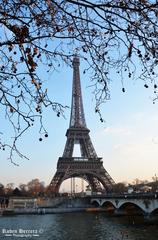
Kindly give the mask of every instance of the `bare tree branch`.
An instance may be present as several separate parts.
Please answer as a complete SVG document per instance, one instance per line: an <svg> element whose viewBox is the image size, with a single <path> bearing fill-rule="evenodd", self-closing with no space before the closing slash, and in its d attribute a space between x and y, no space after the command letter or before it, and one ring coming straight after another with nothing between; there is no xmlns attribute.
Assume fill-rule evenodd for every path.
<svg viewBox="0 0 158 240"><path fill-rule="evenodd" d="M109 86L110 82L115 80L117 73L117 78L122 84L122 91L125 92L124 82L127 78L142 80L145 88L152 87L154 96L153 101L157 100L158 40L158 5L157 1L142 0L141 1L129 0L115 0L111 1L105 0L92 1L84 0L60 0L56 1L52 0L4 0L0 6L0 102L0 106L5 114L6 120L11 123L14 133L11 144L4 141L4 135L2 130L0 145L2 150L9 148L11 149L9 158L13 161L15 151L21 157L25 157L17 147L17 142L28 129L32 127L36 118L40 123L40 127L39 131L47 135L47 131L43 125L43 108L50 107L58 116L62 115L66 107L59 103L54 99L49 98L47 90L44 86L43 81L39 73L39 69L42 64L46 67L48 72L52 70L56 70L59 64L65 63L71 67L73 52L77 49L82 59L86 62L84 72L85 73L89 71L91 74L90 85L93 89L93 94L96 101L95 112L99 114L100 120L103 121L101 114L100 106L110 99L110 93Z"/></svg>

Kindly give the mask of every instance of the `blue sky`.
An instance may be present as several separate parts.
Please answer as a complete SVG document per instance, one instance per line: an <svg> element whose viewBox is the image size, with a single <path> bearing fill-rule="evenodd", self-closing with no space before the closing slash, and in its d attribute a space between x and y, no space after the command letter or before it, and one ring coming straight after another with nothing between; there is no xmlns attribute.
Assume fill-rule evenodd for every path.
<svg viewBox="0 0 158 240"><path fill-rule="evenodd" d="M128 80L124 83L126 90L125 94L121 91L122 87L121 82L117 79L117 75L114 75L114 81L110 84L111 92L111 100L106 103L102 106L102 115L106 123L101 123L98 116L94 112L95 101L92 93L93 89L89 88L90 82L90 74L83 74L84 62L81 62L80 71L85 115L88 128L91 130L90 135L94 146L99 157L103 157L103 164L105 168L116 182L124 181L131 182L136 178L151 180L152 176L157 175L158 163L157 159L158 153L158 129L157 125L158 117L158 103L153 104L151 99L153 90L144 88L144 82ZM70 109L66 109L65 114L65 119L61 117L59 119L54 113L49 110L45 111L44 119L45 125L48 131L49 137L39 142L38 124L27 132L19 141L19 147L30 159L29 161L24 159L18 160L19 167L16 167L7 160L7 152L2 152L0 156L1 168L0 182L4 184L13 182L17 185L20 183L25 183L37 177L48 185L55 173L58 157L62 156L66 140L65 134L69 125ZM55 101L71 106L72 76L72 70L70 67L62 66L55 72L48 76L43 73L43 79L45 76L47 81L45 84L48 88L49 93ZM2 128L7 125L5 120L1 120Z"/></svg>

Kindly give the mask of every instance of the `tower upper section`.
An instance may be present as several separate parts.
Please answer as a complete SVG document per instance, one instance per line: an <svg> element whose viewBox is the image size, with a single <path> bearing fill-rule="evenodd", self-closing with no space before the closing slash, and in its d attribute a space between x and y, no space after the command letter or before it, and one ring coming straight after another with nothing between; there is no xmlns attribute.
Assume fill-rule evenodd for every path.
<svg viewBox="0 0 158 240"><path fill-rule="evenodd" d="M68 127L79 128L87 128L85 119L83 105L81 88L80 77L80 69L79 71L80 60L78 56L76 55L74 55L73 60L73 78L72 95L71 112L70 122L70 126Z"/></svg>

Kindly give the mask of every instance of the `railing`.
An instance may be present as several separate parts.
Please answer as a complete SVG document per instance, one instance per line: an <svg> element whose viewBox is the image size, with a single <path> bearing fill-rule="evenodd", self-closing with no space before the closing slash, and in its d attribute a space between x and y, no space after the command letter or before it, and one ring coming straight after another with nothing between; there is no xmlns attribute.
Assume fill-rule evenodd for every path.
<svg viewBox="0 0 158 240"><path fill-rule="evenodd" d="M65 163L76 161L84 161L89 163L93 162L94 164L94 162L97 163L102 163L101 158L94 158L80 157L70 157L72 158L66 157L60 157L59 160L59 162L67 162Z"/></svg>
<svg viewBox="0 0 158 240"><path fill-rule="evenodd" d="M73 160L76 161L88 161L88 158L78 157L74 157Z"/></svg>
<svg viewBox="0 0 158 240"><path fill-rule="evenodd" d="M114 198L120 199L122 198L133 199L131 198L140 199L145 199L143 198L153 199L158 198L158 193L156 192L151 192L153 193L149 192L151 193L132 193L118 194L114 193L104 194L99 195L101 194L93 194L89 197L94 198L105 198L109 199Z"/></svg>

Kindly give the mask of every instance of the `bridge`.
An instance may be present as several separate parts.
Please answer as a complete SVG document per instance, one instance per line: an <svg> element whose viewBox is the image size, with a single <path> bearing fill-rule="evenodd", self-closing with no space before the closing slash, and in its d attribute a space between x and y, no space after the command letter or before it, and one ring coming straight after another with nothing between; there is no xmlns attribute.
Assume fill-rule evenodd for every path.
<svg viewBox="0 0 158 240"><path fill-rule="evenodd" d="M158 215L158 193L144 193L138 194L123 194L117 195L119 194L99 195L91 196L91 198L90 202L96 207L98 207L107 210L107 212L111 212L115 214L125 215L129 214L133 215L134 214L142 214L145 216Z"/></svg>

